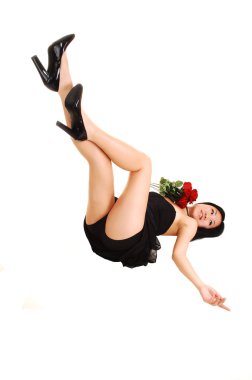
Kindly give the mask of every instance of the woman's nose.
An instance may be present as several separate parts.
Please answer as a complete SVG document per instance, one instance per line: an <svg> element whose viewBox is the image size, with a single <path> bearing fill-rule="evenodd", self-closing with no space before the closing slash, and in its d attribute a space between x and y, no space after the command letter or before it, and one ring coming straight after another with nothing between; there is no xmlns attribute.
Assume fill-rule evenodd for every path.
<svg viewBox="0 0 252 380"><path fill-rule="evenodd" d="M205 212L205 221L210 221L211 219L210 214L207 212Z"/></svg>

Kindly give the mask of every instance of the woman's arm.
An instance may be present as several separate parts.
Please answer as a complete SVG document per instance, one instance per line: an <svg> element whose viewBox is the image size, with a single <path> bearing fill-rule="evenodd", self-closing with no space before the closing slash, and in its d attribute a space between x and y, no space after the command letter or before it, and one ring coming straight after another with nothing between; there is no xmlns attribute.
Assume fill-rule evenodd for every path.
<svg viewBox="0 0 252 380"><path fill-rule="evenodd" d="M173 250L172 258L178 268L195 286L199 291L204 301L214 306L218 306L229 311L231 310L227 306L223 305L226 299L221 296L216 290L209 286L204 283L199 277L193 268L190 262L186 256L187 250L189 243L194 236L197 230L197 222L188 225L184 225L179 231Z"/></svg>
<svg viewBox="0 0 252 380"><path fill-rule="evenodd" d="M184 225L179 231L173 250L172 258L175 263L180 271L195 285L198 290L204 283L198 276L192 266L190 262L187 258L186 255L189 243L196 233L197 229L197 222L193 222L188 225Z"/></svg>

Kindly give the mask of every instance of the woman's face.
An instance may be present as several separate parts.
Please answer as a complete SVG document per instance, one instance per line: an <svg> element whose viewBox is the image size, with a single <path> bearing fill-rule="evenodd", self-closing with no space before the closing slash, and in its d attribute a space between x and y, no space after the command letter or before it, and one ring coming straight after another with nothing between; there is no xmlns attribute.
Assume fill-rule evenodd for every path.
<svg viewBox="0 0 252 380"><path fill-rule="evenodd" d="M199 204L194 205L191 209L191 214L190 216L197 220L198 227L208 228L206 229L214 228L220 225L222 220L222 217L220 213L215 207L208 205L199 203Z"/></svg>

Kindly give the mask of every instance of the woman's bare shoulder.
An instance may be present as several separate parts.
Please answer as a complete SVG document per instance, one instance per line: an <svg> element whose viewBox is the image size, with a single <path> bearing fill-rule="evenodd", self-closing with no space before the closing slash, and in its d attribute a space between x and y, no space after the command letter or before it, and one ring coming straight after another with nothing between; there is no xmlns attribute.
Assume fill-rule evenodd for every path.
<svg viewBox="0 0 252 380"><path fill-rule="evenodd" d="M196 233L198 228L198 224L196 220L194 218L190 217L186 216L188 217L183 218L183 221L180 226L178 230L178 236L186 236L191 239L192 238L193 238Z"/></svg>
<svg viewBox="0 0 252 380"><path fill-rule="evenodd" d="M197 229L198 228L198 224L196 220L193 218L188 216L187 219L188 220L187 223L190 227L191 228Z"/></svg>

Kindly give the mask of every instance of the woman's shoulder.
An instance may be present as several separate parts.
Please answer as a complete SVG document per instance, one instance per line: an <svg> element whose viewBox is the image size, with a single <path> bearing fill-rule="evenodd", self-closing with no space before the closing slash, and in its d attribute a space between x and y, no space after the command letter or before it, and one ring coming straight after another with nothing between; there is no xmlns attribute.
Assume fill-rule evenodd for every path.
<svg viewBox="0 0 252 380"><path fill-rule="evenodd" d="M187 216L182 220L182 221L180 226L178 230L178 235L186 235L191 238L190 239L190 240L194 237L196 233L198 228L198 224L197 222L194 218Z"/></svg>

